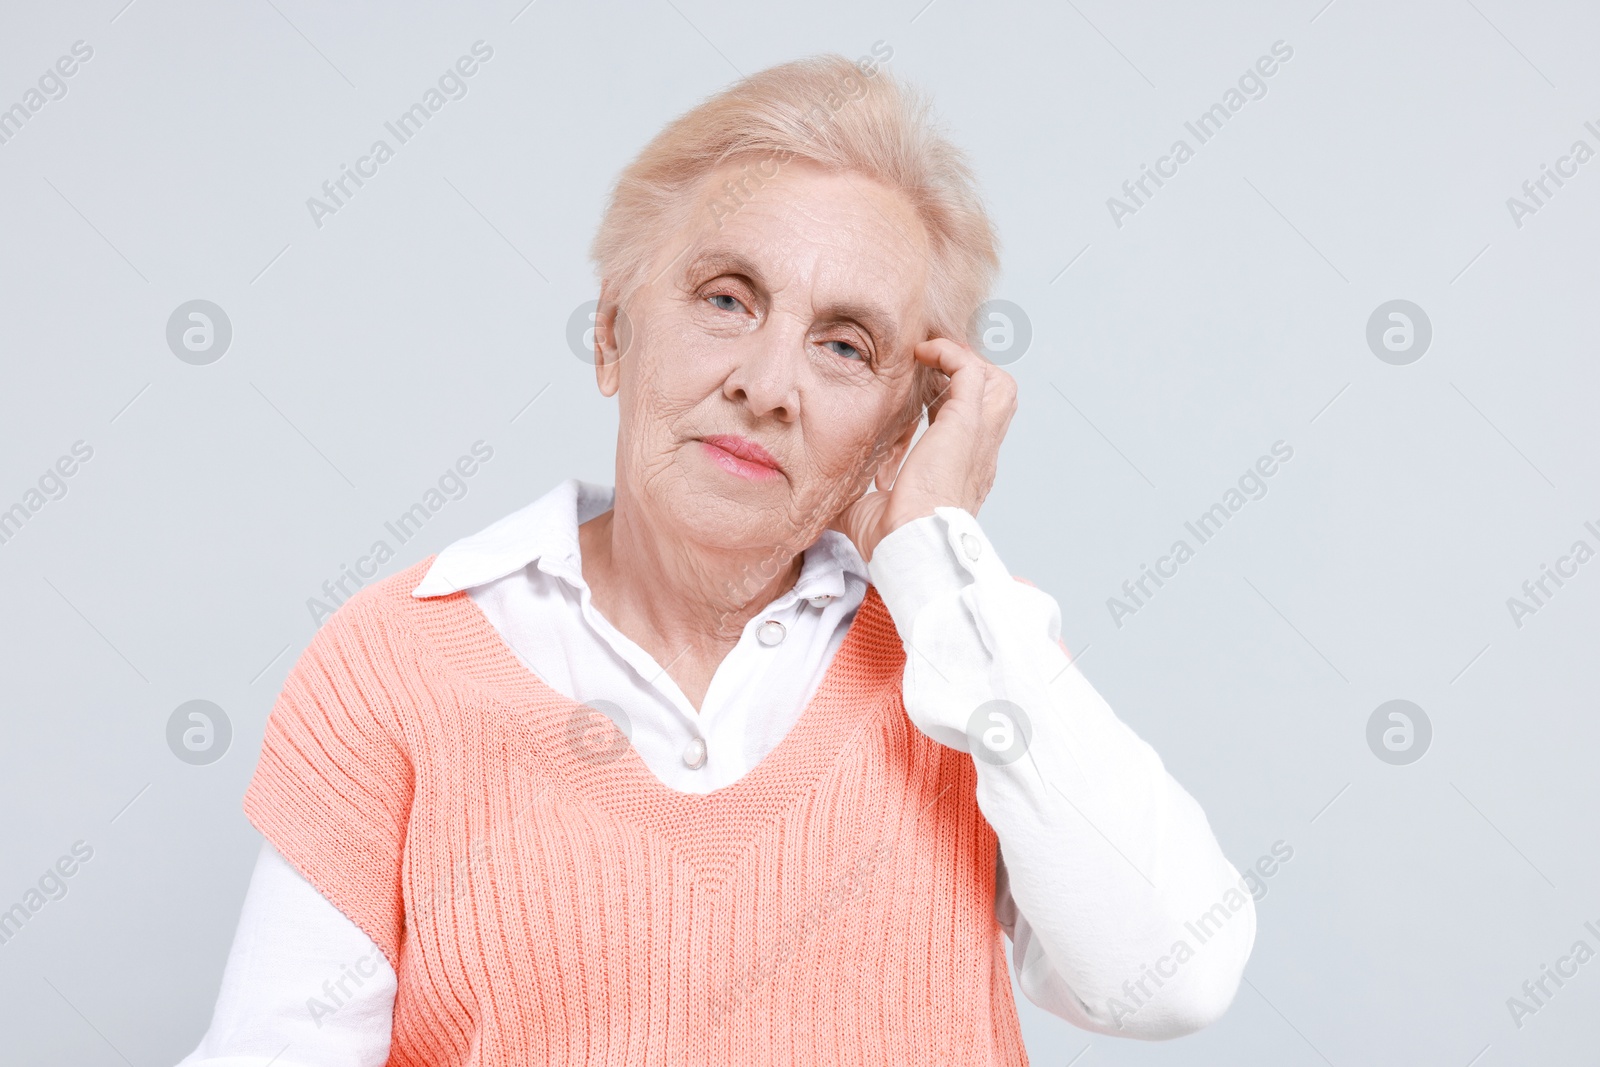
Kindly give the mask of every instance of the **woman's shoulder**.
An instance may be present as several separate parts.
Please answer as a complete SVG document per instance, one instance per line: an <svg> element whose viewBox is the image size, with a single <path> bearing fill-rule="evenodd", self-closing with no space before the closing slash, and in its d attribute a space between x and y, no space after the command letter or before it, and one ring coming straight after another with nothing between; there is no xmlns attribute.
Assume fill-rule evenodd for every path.
<svg viewBox="0 0 1600 1067"><path fill-rule="evenodd" d="M418 678L427 676L431 652L406 613L408 600L430 561L426 560L355 590L318 628L289 671L269 714L252 794L259 795L288 781L312 791L334 788L328 784L350 777L388 783L384 792L404 793L418 711L429 703L416 698Z"/></svg>
<svg viewBox="0 0 1600 1067"><path fill-rule="evenodd" d="M393 699L393 693L404 690L423 660L430 658L429 642L422 639L418 611L431 602L410 596L433 561L431 557L357 589L322 622L291 668L273 712L275 717L347 718L354 727L379 714L396 718L401 703ZM384 724L400 733L397 721Z"/></svg>
<svg viewBox="0 0 1600 1067"><path fill-rule="evenodd" d="M403 625L419 600L411 595L428 572L437 556L431 555L395 573L373 581L359 588L339 605L321 624L316 636L378 626L391 628Z"/></svg>

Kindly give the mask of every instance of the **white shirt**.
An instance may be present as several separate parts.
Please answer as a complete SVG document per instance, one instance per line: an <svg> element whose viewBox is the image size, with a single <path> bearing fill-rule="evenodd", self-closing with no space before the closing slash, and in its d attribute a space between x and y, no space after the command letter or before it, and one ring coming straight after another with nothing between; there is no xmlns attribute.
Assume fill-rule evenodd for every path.
<svg viewBox="0 0 1600 1067"><path fill-rule="evenodd" d="M518 658L558 692L614 715L647 766L671 789L702 794L740 779L783 739L810 700L872 582L907 646L902 698L913 725L935 740L976 756L977 802L999 841L995 915L1013 941L1013 966L1024 995L1044 1009L1096 1033L1145 1038L1179 1037L1212 1022L1232 1001L1256 936L1254 902L1238 872L1223 856L1201 808L1165 770L1156 752L1115 716L1059 643L1060 610L1051 596L1010 576L971 513L947 506L884 537L867 565L844 535L828 530L805 552L797 583L752 618L715 673L698 713L664 668L596 611L581 569L577 526L611 507L613 490L570 478L531 504L441 551L412 596L438 596L465 589ZM375 943L265 843L252 877L210 1027L183 1067L239 1067L277 1057L274 1067L378 1067L388 1058L396 977ZM1023 709L1026 751L1006 762L984 748L1005 750L1005 721L974 716L979 707L999 698ZM1174 957L1178 941L1193 954Z"/></svg>

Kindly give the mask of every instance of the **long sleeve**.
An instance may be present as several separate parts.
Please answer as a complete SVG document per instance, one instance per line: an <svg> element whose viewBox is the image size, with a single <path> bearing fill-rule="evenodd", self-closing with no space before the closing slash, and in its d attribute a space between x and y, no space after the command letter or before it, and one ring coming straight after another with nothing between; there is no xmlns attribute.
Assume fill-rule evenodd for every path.
<svg viewBox="0 0 1600 1067"><path fill-rule="evenodd" d="M196 1049L178 1067L257 1067L271 1061L275 1067L380 1067L389 1057L396 978L384 955L372 939L305 880L270 844L264 842L251 878L210 1025Z"/></svg>
<svg viewBox="0 0 1600 1067"><path fill-rule="evenodd" d="M1220 1017L1232 1001L1254 943L1256 916L1248 885L1222 853L1200 805L1170 776L1154 749L1122 722L1073 664L1059 639L1060 607L1047 593L1010 574L970 512L943 507L892 532L877 545L868 570L907 648L902 696L913 725L935 740L975 756L978 804L1000 843L996 917L1013 939L1013 964L1023 993L1037 1005L1085 1029L1114 1036L1160 1039L1192 1033Z"/></svg>

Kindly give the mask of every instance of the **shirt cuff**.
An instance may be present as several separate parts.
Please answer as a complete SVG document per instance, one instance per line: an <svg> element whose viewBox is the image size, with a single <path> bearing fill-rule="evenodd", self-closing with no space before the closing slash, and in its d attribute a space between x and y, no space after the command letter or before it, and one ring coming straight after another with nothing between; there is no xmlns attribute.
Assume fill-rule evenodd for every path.
<svg viewBox="0 0 1600 1067"><path fill-rule="evenodd" d="M1015 581L973 515L964 508L940 505L932 514L905 523L880 540L867 564L868 574L902 636L913 634L915 622L926 606L959 594L972 584Z"/></svg>

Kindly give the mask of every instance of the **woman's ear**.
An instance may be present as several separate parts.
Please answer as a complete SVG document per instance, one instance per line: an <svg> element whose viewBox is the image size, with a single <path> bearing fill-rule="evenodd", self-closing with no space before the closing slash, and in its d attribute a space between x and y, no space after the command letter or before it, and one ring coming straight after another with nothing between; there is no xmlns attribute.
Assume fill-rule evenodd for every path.
<svg viewBox="0 0 1600 1067"><path fill-rule="evenodd" d="M613 397L620 387L620 362L626 352L629 335L626 317L619 305L616 291L608 281L603 281L600 295L593 318L593 351L597 382L603 396Z"/></svg>
<svg viewBox="0 0 1600 1067"><path fill-rule="evenodd" d="M890 490L922 421L920 407L917 416L908 419L905 427L898 437L893 440L877 467L874 478L875 485L881 492Z"/></svg>

